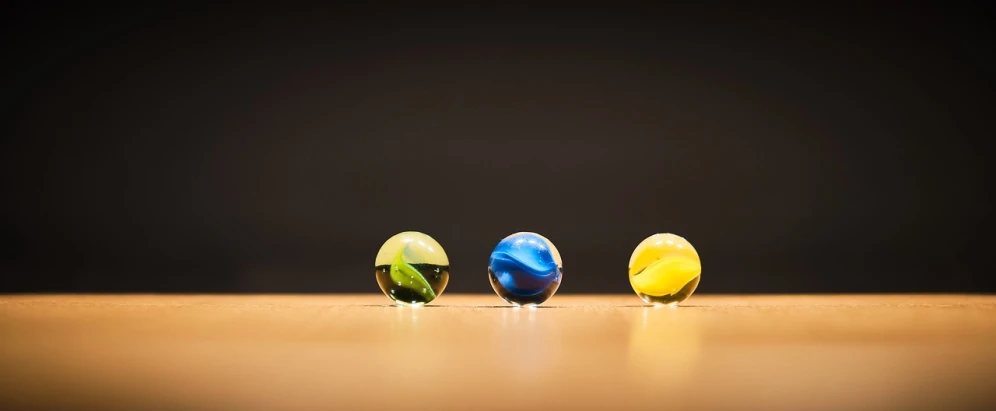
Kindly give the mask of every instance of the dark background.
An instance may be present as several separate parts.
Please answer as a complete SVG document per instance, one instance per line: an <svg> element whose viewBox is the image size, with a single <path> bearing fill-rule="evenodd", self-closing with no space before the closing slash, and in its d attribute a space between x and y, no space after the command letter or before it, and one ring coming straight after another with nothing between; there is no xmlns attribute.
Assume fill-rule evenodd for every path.
<svg viewBox="0 0 996 411"><path fill-rule="evenodd" d="M626 269L630 252L644 237L657 232L679 233L696 245L705 266L700 292L995 292L987 138L993 137L994 14L980 6L928 8L665 8L620 10L324 8L142 8L89 9L11 5L3 11L2 141L1 292L377 292L372 260L383 241L400 230L428 232L446 248L454 272L448 292L490 292L485 267L490 250L503 236L520 230L540 232L555 242L566 261L562 292L630 292Z"/></svg>

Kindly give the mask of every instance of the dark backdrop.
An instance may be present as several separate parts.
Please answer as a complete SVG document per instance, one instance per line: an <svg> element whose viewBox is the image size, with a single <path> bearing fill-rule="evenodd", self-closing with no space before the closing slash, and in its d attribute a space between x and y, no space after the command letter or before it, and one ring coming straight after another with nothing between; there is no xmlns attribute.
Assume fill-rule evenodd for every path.
<svg viewBox="0 0 996 411"><path fill-rule="evenodd" d="M679 233L696 245L705 266L700 292L994 292L987 138L993 137L994 15L982 7L917 8L700 9L679 7L625 10L321 8L139 8L123 9L35 8L13 5L3 11L2 139L2 291L257 292L378 292L371 266L384 239L404 229L428 232L446 247L453 269L449 292L490 292L485 268L490 249L505 235L522 230L540 232L555 242L566 261L562 292L629 292L626 269L630 252L644 237L657 232Z"/></svg>

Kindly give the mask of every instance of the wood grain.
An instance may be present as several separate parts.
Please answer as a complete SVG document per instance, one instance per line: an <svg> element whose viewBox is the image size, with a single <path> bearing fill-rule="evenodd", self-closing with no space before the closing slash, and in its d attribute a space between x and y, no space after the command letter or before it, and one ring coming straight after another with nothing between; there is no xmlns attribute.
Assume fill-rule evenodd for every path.
<svg viewBox="0 0 996 411"><path fill-rule="evenodd" d="M0 295L0 409L340 409L458 410L563 409L996 409L996 296L980 295L693 296L684 307L669 308L644 307L635 296L556 296L538 310L507 308L496 296L445 294L428 307L392 307L382 295Z"/></svg>

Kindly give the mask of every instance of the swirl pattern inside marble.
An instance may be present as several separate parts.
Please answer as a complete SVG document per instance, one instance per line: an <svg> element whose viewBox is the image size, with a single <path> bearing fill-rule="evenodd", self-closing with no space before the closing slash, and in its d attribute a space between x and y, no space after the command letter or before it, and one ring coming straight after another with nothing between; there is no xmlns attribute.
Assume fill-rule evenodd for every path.
<svg viewBox="0 0 996 411"><path fill-rule="evenodd" d="M378 252L375 263L375 272L378 283L387 296L398 303L411 304L423 304L433 301L443 290L448 282L449 274L449 264L447 256L439 243L427 235L419 232L402 232L388 239Z"/></svg>
<svg viewBox="0 0 996 411"><path fill-rule="evenodd" d="M503 289L510 294L520 296L534 296L548 290L552 284L560 282L562 274L562 265L559 254L554 246L548 240L541 236L533 233L517 233L503 239L492 252L489 263L489 269Z"/></svg>

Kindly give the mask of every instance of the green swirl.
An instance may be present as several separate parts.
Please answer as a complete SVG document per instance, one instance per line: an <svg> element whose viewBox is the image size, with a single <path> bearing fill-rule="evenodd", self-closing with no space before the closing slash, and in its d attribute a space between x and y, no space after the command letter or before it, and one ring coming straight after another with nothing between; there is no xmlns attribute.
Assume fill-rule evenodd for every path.
<svg viewBox="0 0 996 411"><path fill-rule="evenodd" d="M404 261L403 256L406 246L401 249L395 257L390 267L390 276L393 282L414 292L422 296L427 302L436 298L436 294L428 282L416 268Z"/></svg>

